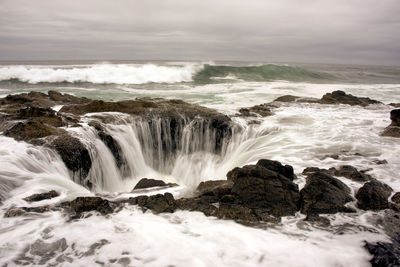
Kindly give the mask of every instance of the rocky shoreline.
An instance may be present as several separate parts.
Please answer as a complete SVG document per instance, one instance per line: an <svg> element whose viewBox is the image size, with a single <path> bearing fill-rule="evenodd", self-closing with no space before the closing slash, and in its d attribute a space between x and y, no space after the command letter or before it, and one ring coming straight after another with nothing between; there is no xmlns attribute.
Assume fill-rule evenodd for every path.
<svg viewBox="0 0 400 267"><path fill-rule="evenodd" d="M299 212L306 215L305 221L326 226L331 223L323 214L348 213L356 213L357 209L378 211L383 209L385 213L381 223L387 235L393 239L392 243L365 244L366 249L374 256L371 262L373 266L399 265L400 207L400 192L395 193L389 186L375 179L365 171L358 170L352 166L344 165L337 168L321 169L310 166L303 171L302 175L306 176L306 185L300 190L295 182L297 178L291 166L263 158L255 164L232 169L224 180L200 182L193 197L175 199L171 193L144 195L118 200L110 200L102 196L86 197L79 197L71 201L48 206L24 207L14 207L5 212L5 217L23 216L30 213L42 213L56 210L63 212L72 219L84 218L86 212L97 212L104 215L117 212L127 205L138 205L144 211L149 210L155 213L173 212L180 210L199 211L208 216L232 220L246 224L268 223L275 224L280 222L282 216L292 216ZM79 183L90 189L91 185L90 181L85 180L92 166L92 160L89 151L82 142L67 131L67 127L81 127L79 122L86 113L119 112L151 123L154 118L168 118L169 143L159 144L165 153L172 153L179 148L182 135L181 126L194 121L200 121L215 133L214 153L220 153L223 149L224 140L231 137L235 126L230 117L210 109L176 100L154 99L143 99L115 102L95 101L49 90L48 94L33 92L27 94L11 95L0 100L0 131L6 136L33 144L49 147L58 153L67 167ZM273 114L274 105L285 102L358 105L364 107L371 104L381 104L380 102L367 98L361 98L346 94L340 90L325 95L320 99L312 99L293 96L283 96L270 103L239 110L239 116L265 117ZM105 132L101 124L114 118L101 116L89 122L105 145L110 149L118 167L122 167L126 163L120 146L113 136ZM400 109L394 109L390 115L392 123L382 132L382 136L400 137ZM142 179L134 190L156 187L167 188L175 185L152 179ZM24 200L29 203L57 197L60 192L50 191L26 197ZM353 194L348 186L335 177L343 177L363 185ZM55 105L61 107L58 111L54 109Z"/></svg>

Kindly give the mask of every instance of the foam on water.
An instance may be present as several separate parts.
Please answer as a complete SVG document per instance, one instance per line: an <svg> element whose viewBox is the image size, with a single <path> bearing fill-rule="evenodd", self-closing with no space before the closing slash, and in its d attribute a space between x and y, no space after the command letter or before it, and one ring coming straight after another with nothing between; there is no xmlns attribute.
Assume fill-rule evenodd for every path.
<svg viewBox="0 0 400 267"><path fill-rule="evenodd" d="M50 83L65 82L73 83L78 82L86 82L98 84L110 83L121 84L140 84L153 82L154 83L173 83L191 81L193 75L200 66L193 64L188 64L181 66L161 66L153 64L144 64L140 65L126 64L105 64L99 64L78 66L65 66L61 67L47 66L6 66L0 67L0 81L5 80L16 79L23 82L34 84L42 82Z"/></svg>
<svg viewBox="0 0 400 267"><path fill-rule="evenodd" d="M0 136L0 244L0 265L37 264L71 266L91 265L95 262L109 266L117 264L124 266L324 266L369 266L370 255L363 248L364 241L388 240L379 227L370 223L370 218L381 214L357 210L357 214L324 215L331 220L331 227L321 228L302 221L305 215L284 217L281 224L248 227L229 221L219 220L196 212L178 211L172 214L155 215L149 212L144 213L135 206L127 206L119 212L104 217L95 214L84 219L72 221L59 211L13 218L3 218L5 211L12 206L37 206L71 200L75 197L95 194L76 183L58 155L50 149L31 145ZM71 134L79 138L88 148L93 160L89 178L94 185L93 191L115 200L139 195L129 192L141 177L161 178L168 182L176 182L182 186L168 189L177 198L182 197L202 180L225 179L226 172L235 167L252 164L263 158L273 159L293 166L298 178L295 182L301 187L305 184L305 177L301 173L304 168L313 166L323 168L353 165L360 170L373 168L367 173L391 186L395 191L400 191L399 158L400 145L398 139L379 136L380 132L390 123L389 114L392 107L384 104L362 107L343 105L327 105L300 103L278 103L273 116L258 120L258 125L244 118L233 117L237 129L221 153L216 153L206 145L198 145L198 140L209 140L202 136L191 136L186 146L169 161L151 150L159 135L143 140L152 131L164 131L162 122L154 123L152 129L144 122L136 123L128 116L117 113L89 114L80 121L81 127L67 129ZM227 82L203 85L187 84L171 85L127 85L135 82L148 82L152 79L163 82L191 79L192 67L167 66L166 72L159 66L151 71L161 71L157 79L141 68L146 66L102 64L93 75L93 65L85 66L79 79L93 79L93 83L109 79L129 84L89 91L98 85L65 87L54 86L59 90L81 96L92 93L102 99L125 99L142 96L177 98L214 108L232 115L241 107L246 107L271 101L277 97L288 94L307 97L320 97L327 92L339 89L358 96L366 96L387 103L400 101L400 84L330 84L292 83L283 81L263 82ZM32 66L12 70L28 82L59 81L67 78L73 81L80 75L81 66L61 69ZM101 115L114 117L119 122L104 124L105 130L118 142L127 161L126 169L117 167L111 152L87 123L92 119ZM30 204L21 199L32 194L48 191L54 189L62 194L57 198ZM340 177L355 193L363 184ZM141 80L135 75L142 70L147 80ZM387 164L377 165L375 160L387 160ZM152 194L166 191L140 192L140 194ZM26 92L26 88L14 92ZM102 77L95 76L103 71Z"/></svg>

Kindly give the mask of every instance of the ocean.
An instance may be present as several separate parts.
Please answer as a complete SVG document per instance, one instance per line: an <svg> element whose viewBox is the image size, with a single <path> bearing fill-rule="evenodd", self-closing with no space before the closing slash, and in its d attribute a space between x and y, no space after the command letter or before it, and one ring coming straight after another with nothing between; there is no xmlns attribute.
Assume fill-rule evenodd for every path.
<svg viewBox="0 0 400 267"><path fill-rule="evenodd" d="M51 266L115 265L132 266L369 266L370 254L363 248L364 242L389 241L388 237L374 220L383 212L356 209L356 213L341 213L325 215L332 222L328 228L304 223L304 214L283 217L281 223L270 225L246 226L233 221L207 217L200 212L180 211L156 215L148 211L143 213L137 206L126 206L121 211L105 216L95 214L79 220L70 220L59 211L8 218L4 218L5 211L14 206L39 206L39 203L28 204L22 199L32 194L54 190L62 193L58 198L41 201L40 205L49 205L71 200L78 196L100 195L113 200L139 195L130 191L142 177L161 179L180 186L147 193L152 194L170 192L177 198L191 195L201 181L225 179L227 172L233 168L255 163L260 159L272 159L292 166L298 177L295 182L301 190L306 181L302 171L308 167L328 168L351 165L392 187L395 193L400 191L400 144L398 139L379 135L390 123L391 103L400 103L400 67L380 66L353 66L320 64L240 62L118 61L97 62L91 61L1 62L0 67L0 97L34 91L46 93L51 90L91 99L117 101L141 98L156 98L177 99L214 109L230 117L237 127L220 154L209 148L212 140L193 134L183 141L183 147L174 158L162 155L155 139L147 138L153 130L121 113L88 114L79 121L80 127L71 127L64 129L82 141L89 150L93 162L87 180L93 185L90 189L76 181L57 153L43 146L33 145L0 134L0 265L44 264ZM314 103L274 103L273 115L261 118L238 117L239 109L270 102L283 95L319 98L335 89L360 97L368 97L383 103L364 107L339 104L325 105ZM88 122L95 116L113 116L119 123L106 125L106 130L120 145L129 167L128 171L119 169L113 159L111 151L101 142ZM342 177L338 177L354 194L363 184ZM356 200L348 204L355 209ZM388 164L376 164L384 160ZM57 111L62 107L52 107Z"/></svg>

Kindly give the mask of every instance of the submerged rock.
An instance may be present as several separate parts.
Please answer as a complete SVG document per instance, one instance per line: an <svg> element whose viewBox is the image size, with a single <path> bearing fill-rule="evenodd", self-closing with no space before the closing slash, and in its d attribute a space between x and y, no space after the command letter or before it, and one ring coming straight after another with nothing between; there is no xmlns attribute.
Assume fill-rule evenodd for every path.
<svg viewBox="0 0 400 267"><path fill-rule="evenodd" d="M348 202L352 201L353 199L350 195L350 189L344 183L324 172L312 172L307 178L306 184L300 192L300 206L301 212L305 214L314 213L319 214L324 213L331 214L339 212L351 212L352 210L344 206Z"/></svg>
<svg viewBox="0 0 400 267"><path fill-rule="evenodd" d="M400 266L400 236L393 238L391 243L387 242L377 242L376 244L372 243L366 242L365 246L364 246L373 257L370 261L372 267Z"/></svg>
<svg viewBox="0 0 400 267"><path fill-rule="evenodd" d="M342 176L354 181L360 182L364 182L369 181L373 178L371 176L360 171L358 171L355 167L348 165L343 165L336 169L334 171L334 175L337 176Z"/></svg>
<svg viewBox="0 0 400 267"><path fill-rule="evenodd" d="M47 199L55 198L55 197L59 196L59 193L54 190L51 190L51 191L43 193L38 194L34 194L23 199L26 201L29 202L35 202Z"/></svg>
<svg viewBox="0 0 400 267"><path fill-rule="evenodd" d="M135 186L133 190L149 188L156 187L166 187L177 186L177 184L167 183L163 182L165 181L159 180L146 178L142 178Z"/></svg>
<svg viewBox="0 0 400 267"><path fill-rule="evenodd" d="M380 210L384 209L389 208L388 198L393 190L387 185L378 181L374 180L363 185L358 191L355 196L357 200L357 204L359 208L366 210Z"/></svg>
<svg viewBox="0 0 400 267"><path fill-rule="evenodd" d="M391 124L387 127L384 130L381 134L382 136L395 137L400 137L400 109L396 109L391 111L390 116L391 120Z"/></svg>
<svg viewBox="0 0 400 267"><path fill-rule="evenodd" d="M97 211L103 214L108 214L113 212L113 210L108 200L98 197L79 197L69 203L71 211L72 211L79 215L83 212L93 211Z"/></svg>

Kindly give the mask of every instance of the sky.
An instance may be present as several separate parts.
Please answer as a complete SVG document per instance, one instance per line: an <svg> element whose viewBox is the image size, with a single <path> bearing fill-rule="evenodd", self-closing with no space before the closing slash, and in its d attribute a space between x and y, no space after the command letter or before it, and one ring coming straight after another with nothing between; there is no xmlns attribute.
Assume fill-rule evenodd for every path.
<svg viewBox="0 0 400 267"><path fill-rule="evenodd" d="M326 63L392 65L400 65L400 0L226 0L61 0L0 0L0 60L181 60L223 60L240 61Z"/></svg>

